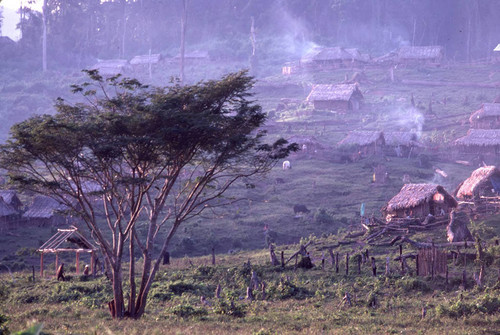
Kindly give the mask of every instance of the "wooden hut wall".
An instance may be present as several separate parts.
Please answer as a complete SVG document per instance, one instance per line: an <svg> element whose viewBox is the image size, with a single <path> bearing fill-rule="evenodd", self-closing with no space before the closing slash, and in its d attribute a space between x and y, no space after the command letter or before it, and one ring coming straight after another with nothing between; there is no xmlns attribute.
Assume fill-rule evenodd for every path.
<svg viewBox="0 0 500 335"><path fill-rule="evenodd" d="M315 110L316 109L323 110L333 110L342 112L346 112L349 108L349 102L347 101L332 101L316 100L313 102Z"/></svg>

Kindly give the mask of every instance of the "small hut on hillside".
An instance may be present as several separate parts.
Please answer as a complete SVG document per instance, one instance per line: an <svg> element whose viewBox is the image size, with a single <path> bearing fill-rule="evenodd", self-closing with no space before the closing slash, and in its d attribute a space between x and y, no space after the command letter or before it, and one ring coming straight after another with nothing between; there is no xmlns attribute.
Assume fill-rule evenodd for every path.
<svg viewBox="0 0 500 335"><path fill-rule="evenodd" d="M107 60L100 60L90 68L98 70L100 75L107 76L114 76L120 74L126 73L129 69L129 64L127 60L123 59L111 59Z"/></svg>
<svg viewBox="0 0 500 335"><path fill-rule="evenodd" d="M317 47L312 49L303 56L300 61L301 67L312 70L329 69L337 68L360 65L369 62L370 58L368 55L363 55L358 49L354 48L332 47L325 48L321 47Z"/></svg>
<svg viewBox="0 0 500 335"><path fill-rule="evenodd" d="M151 70L151 71L160 63L161 59L161 54L148 54L146 55L138 55L134 57L130 60L130 64L133 71L141 73L146 73Z"/></svg>
<svg viewBox="0 0 500 335"><path fill-rule="evenodd" d="M494 166L485 166L477 169L472 172L470 177L461 183L457 188L455 192L456 197L461 200L472 200L476 202L486 201L492 198L498 199L500 192L500 170Z"/></svg>
<svg viewBox="0 0 500 335"><path fill-rule="evenodd" d="M385 143L386 153L389 155L395 155L398 157L406 157L413 153L416 154L415 149L423 147L423 146L418 140L418 136L416 133L408 132L384 132Z"/></svg>
<svg viewBox="0 0 500 335"><path fill-rule="evenodd" d="M9 205L17 211L19 212L21 209L23 205L21 201L18 197L16 191L12 190L0 190L0 197Z"/></svg>
<svg viewBox="0 0 500 335"><path fill-rule="evenodd" d="M297 143L299 146L299 154L310 154L312 155L320 151L325 149L325 147L322 143L318 141L316 137L312 136L300 135L294 135L289 138L286 140L290 143Z"/></svg>
<svg viewBox="0 0 500 335"><path fill-rule="evenodd" d="M58 226L67 222L66 217L62 212L69 210L66 206L49 197L39 195L34 198L32 203L22 217L28 224L34 224L38 226Z"/></svg>
<svg viewBox="0 0 500 335"><path fill-rule="evenodd" d="M472 128L481 129L496 129L500 128L500 103L484 103L481 108L472 114L469 119Z"/></svg>
<svg viewBox="0 0 500 335"><path fill-rule="evenodd" d="M0 199L0 230L2 230L6 228L9 228L17 224L19 219L20 213L10 205L4 201L4 200L1 196Z"/></svg>
<svg viewBox="0 0 500 335"><path fill-rule="evenodd" d="M196 50L191 52L186 52L184 55L184 60L186 63L193 64L205 63L209 61L210 61L210 56L208 52L209 51L200 50ZM175 61L180 61L182 55L178 54L172 59Z"/></svg>
<svg viewBox="0 0 500 335"><path fill-rule="evenodd" d="M402 188L399 193L392 198L382 209L383 214L388 222L393 218L414 218L425 219L429 214L436 217L446 215L457 206L457 202L442 186L434 184L405 184Z"/></svg>
<svg viewBox="0 0 500 335"><path fill-rule="evenodd" d="M332 110L344 113L348 111L356 111L360 109L363 100L363 96L357 84L340 84L336 85L318 84L319 85L314 85L306 101L313 103L315 109L326 110Z"/></svg>
<svg viewBox="0 0 500 335"><path fill-rule="evenodd" d="M380 131L350 131L346 137L337 144L337 146L341 151L352 154L359 158L365 157L373 154L381 152L383 147L385 143L384 133Z"/></svg>
<svg viewBox="0 0 500 335"><path fill-rule="evenodd" d="M467 135L456 140L455 141L455 145L460 153L465 153L487 155L498 155L500 152L500 129L470 129L467 134Z"/></svg>
<svg viewBox="0 0 500 335"><path fill-rule="evenodd" d="M401 64L408 65L439 65L443 59L444 53L444 48L441 46L404 46L399 48L397 52L397 62Z"/></svg>

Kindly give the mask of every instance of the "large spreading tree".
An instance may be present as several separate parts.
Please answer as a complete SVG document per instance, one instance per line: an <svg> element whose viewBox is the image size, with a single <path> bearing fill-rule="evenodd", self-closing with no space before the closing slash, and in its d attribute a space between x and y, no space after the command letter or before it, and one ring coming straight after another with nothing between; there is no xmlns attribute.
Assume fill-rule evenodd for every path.
<svg viewBox="0 0 500 335"><path fill-rule="evenodd" d="M268 172L280 158L286 157L296 146L281 139L273 143L264 143L265 132L259 130L265 121L265 115L258 104L251 100L250 90L254 80L244 72L230 74L217 81L209 81L189 86L175 85L163 88L149 88L132 79L104 78L95 71L87 71L90 81L73 86L73 92L82 94L85 102L71 103L58 98L55 115L35 116L12 127L9 141L0 149L2 167L9 170L11 179L20 188L47 195L65 204L85 223L99 246L111 273L114 297L112 312L115 318L129 317L138 318L144 313L148 294L163 257L178 227L184 222L215 206L222 206L230 201L223 196L227 189L239 179L255 176ZM129 282L128 303L124 301L123 268L128 252ZM135 254L138 250L143 254L142 272L136 274ZM146 222L148 232L139 235L136 228L137 222Z"/></svg>

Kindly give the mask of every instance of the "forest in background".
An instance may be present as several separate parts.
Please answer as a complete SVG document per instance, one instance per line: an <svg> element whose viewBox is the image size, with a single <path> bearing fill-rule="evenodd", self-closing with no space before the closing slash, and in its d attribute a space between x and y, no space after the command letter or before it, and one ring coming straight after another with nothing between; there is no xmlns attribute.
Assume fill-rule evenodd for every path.
<svg viewBox="0 0 500 335"><path fill-rule="evenodd" d="M498 18L495 14L500 12L500 2L493 0L310 0L221 0L208 2L203 0L185 0L187 8L186 51L205 50L215 60L248 60L252 52L250 37L250 25L253 17L255 28L257 57L262 64L277 64L298 58L313 45L355 47L373 55L381 55L403 45L441 45L445 47L447 59L457 61L483 60L490 57L493 49L499 42L500 27L497 23ZM90 0L46 0L46 19L48 68L54 70L65 68L83 68L94 63L99 59L123 58L128 59L138 54L159 53L172 57L179 53L181 23L184 1L138 0L118 0L112 1ZM43 14L24 6L20 13L22 19L19 25L22 34L17 55L5 56L0 68L10 68L14 66L26 71L36 70L41 67Z"/></svg>

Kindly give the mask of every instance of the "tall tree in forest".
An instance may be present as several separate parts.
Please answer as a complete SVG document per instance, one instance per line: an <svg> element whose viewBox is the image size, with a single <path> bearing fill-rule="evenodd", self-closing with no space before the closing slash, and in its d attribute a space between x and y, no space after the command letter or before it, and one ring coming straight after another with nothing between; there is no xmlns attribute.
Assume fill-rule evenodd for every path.
<svg viewBox="0 0 500 335"><path fill-rule="evenodd" d="M135 80L118 81L116 77L105 80L95 71L87 71L91 78L91 82L73 86L73 91L83 93L89 103L72 105L59 98L56 105L57 114L36 116L13 126L9 142L0 149L1 166L9 170L11 180L23 189L45 194L65 204L83 220L97 242L111 270L113 293L112 313L114 318L131 317L136 319L144 313L149 292L161 262L178 227L206 210L227 204L231 201L222 197L228 188L239 180L268 172L278 160L297 148L295 144L289 145L283 138L271 144L262 143L265 133L258 130L265 120L265 116L260 107L248 99L253 80L243 72L228 75L218 81L212 81L190 86L148 89ZM123 261L128 248L129 256L129 301L126 307L123 289ZM134 252L136 248L143 254L142 270L137 288ZM147 226L147 233L140 235L135 225L140 221ZM99 218L102 213L105 218L103 223Z"/></svg>

